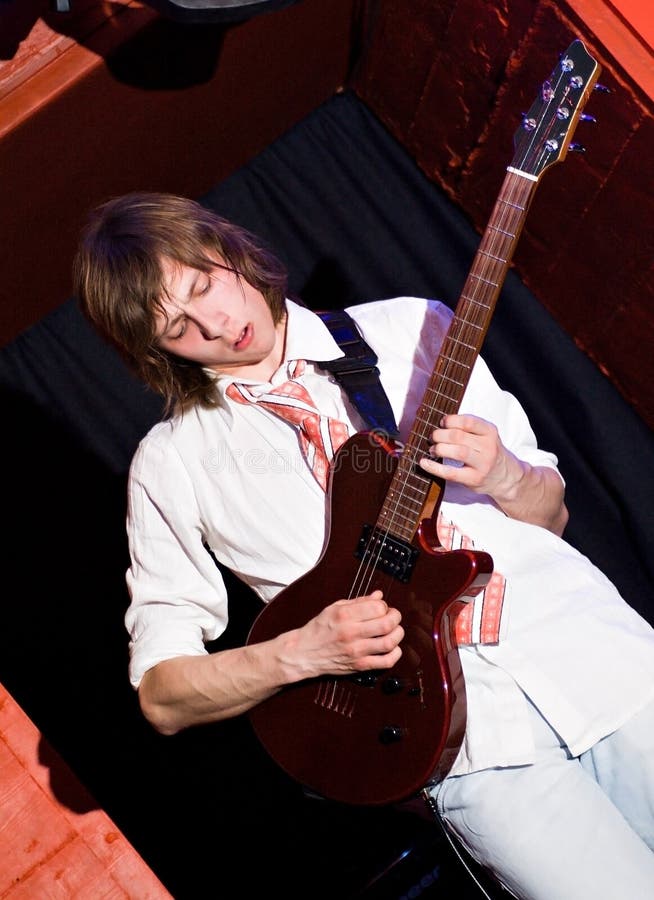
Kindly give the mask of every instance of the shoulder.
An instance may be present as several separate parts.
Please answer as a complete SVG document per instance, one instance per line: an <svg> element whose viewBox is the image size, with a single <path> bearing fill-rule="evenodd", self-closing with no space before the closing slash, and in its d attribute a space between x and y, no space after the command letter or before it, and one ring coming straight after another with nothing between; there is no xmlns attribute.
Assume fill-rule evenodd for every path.
<svg viewBox="0 0 654 900"><path fill-rule="evenodd" d="M200 443L199 431L202 427L201 421L204 411L201 407L194 407L181 414L177 414L153 426L139 442L131 463L131 474L153 472L178 466L181 458L185 455L184 447L189 444Z"/></svg>
<svg viewBox="0 0 654 900"><path fill-rule="evenodd" d="M132 458L130 469L130 478L141 480L144 474L151 470L155 471L161 467L169 456L172 446L172 421L166 420L153 426L140 441Z"/></svg>
<svg viewBox="0 0 654 900"><path fill-rule="evenodd" d="M348 307L347 311L357 323L363 336L376 350L386 347L399 353L405 353L416 348L423 348L428 358L432 358L440 346L452 319L453 314L449 307L437 300L407 296L401 296Z"/></svg>
<svg viewBox="0 0 654 900"><path fill-rule="evenodd" d="M414 324L421 324L426 318L443 321L448 324L452 317L452 311L439 300L409 296L397 297L372 301L348 307L347 311L359 324L374 321Z"/></svg>

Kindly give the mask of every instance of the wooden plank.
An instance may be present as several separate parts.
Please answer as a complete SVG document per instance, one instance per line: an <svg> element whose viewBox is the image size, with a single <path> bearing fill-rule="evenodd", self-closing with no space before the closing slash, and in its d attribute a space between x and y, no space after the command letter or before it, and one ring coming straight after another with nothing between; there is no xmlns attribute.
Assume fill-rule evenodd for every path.
<svg viewBox="0 0 654 900"><path fill-rule="evenodd" d="M34 724L4 687L0 684L0 896L18 900L32 900L36 897L87 900L117 900L137 897L141 900L165 900L170 894L106 813L98 807L93 798L42 736Z"/></svg>
<svg viewBox="0 0 654 900"><path fill-rule="evenodd" d="M641 88L650 100L654 100L654 11L649 3L645 9L642 0L574 0L566 0L566 4L570 9L623 70L625 76Z"/></svg>
<svg viewBox="0 0 654 900"><path fill-rule="evenodd" d="M619 16L628 27L654 51L654 5L643 0L605 0L606 4Z"/></svg>
<svg viewBox="0 0 654 900"><path fill-rule="evenodd" d="M142 29L157 18L157 14L152 8L127 0L115 0L110 4L99 3L95 0L87 0L86 6L76 20L70 21L58 31L43 18L35 19L30 30L20 42L14 55L8 60L0 61L0 138L9 132L77 81L85 77L95 68L102 65L102 58L131 39ZM18 30L16 34L16 41L22 32Z"/></svg>

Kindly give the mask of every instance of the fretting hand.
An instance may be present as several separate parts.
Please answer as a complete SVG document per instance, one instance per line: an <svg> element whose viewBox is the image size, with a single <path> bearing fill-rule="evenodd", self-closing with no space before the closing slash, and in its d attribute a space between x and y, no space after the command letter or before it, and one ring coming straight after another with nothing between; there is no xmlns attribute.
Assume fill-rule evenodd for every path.
<svg viewBox="0 0 654 900"><path fill-rule="evenodd" d="M422 459L419 463L424 470L437 477L466 486L473 492L488 495L507 516L544 527L561 536L567 522L568 514L564 501L564 485L557 471L546 466L533 466L517 457L504 446L495 425L477 416L454 414L444 416L439 427L432 432L433 443L430 449L430 456Z"/></svg>

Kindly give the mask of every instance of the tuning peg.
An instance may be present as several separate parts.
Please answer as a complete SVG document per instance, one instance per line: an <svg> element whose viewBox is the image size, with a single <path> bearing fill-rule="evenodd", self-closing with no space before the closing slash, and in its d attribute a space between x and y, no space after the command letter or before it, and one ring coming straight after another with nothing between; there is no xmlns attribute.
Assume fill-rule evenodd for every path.
<svg viewBox="0 0 654 900"><path fill-rule="evenodd" d="M581 144L572 142L569 146L569 150L573 152L584 153L586 152L586 147Z"/></svg>
<svg viewBox="0 0 654 900"><path fill-rule="evenodd" d="M605 86L598 83L597 83L593 86L593 90L608 94L612 92L611 89Z"/></svg>
<svg viewBox="0 0 654 900"><path fill-rule="evenodd" d="M580 121L595 123L597 122L597 119L593 116L589 114L583 112L580 116Z"/></svg>

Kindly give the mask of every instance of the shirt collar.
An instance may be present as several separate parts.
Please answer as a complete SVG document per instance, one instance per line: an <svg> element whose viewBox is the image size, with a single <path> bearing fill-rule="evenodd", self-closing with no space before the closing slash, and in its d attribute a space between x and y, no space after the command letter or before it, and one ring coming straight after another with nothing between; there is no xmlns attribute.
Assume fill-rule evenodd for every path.
<svg viewBox="0 0 654 900"><path fill-rule="evenodd" d="M273 375L271 381L272 385L289 378L290 363L298 359L303 359L309 362L317 362L337 359L345 355L319 316L307 308L287 298L286 303L287 316L284 360L281 366ZM242 378L237 379L226 373L217 374L210 370L206 370L215 380L217 389L223 399L228 385L237 380L247 384L256 384L257 382Z"/></svg>
<svg viewBox="0 0 654 900"><path fill-rule="evenodd" d="M323 322L314 312L290 300L286 300L287 314L288 312L284 366L289 360L304 359L310 362L317 362L331 360L343 357L344 353L340 348Z"/></svg>

